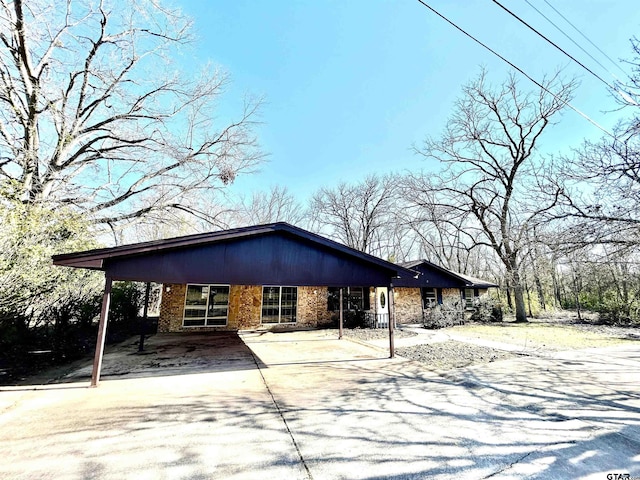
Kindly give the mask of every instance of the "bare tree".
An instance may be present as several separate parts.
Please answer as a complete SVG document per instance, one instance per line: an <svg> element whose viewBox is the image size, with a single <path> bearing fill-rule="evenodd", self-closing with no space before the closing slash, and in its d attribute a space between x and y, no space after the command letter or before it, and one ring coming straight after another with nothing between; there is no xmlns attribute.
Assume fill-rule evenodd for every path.
<svg viewBox="0 0 640 480"><path fill-rule="evenodd" d="M569 156L565 156L558 164L558 171L553 173L565 182L564 209L560 217L568 227L564 239L568 249L599 244L622 250L636 249L640 238L640 40L633 38L631 43L635 58L628 62L634 70L627 85L619 85L619 89L612 93L625 110L631 110L631 116L619 123L611 135L606 135L597 141L586 141Z"/></svg>
<svg viewBox="0 0 640 480"><path fill-rule="evenodd" d="M370 175L360 183L355 184L339 183L335 188L322 188L313 195L309 207L309 216L312 229L325 234L346 245L364 252L387 257L395 257L391 230L394 223L393 214L396 197L397 178L393 175L380 176Z"/></svg>
<svg viewBox="0 0 640 480"><path fill-rule="evenodd" d="M431 261L457 272L483 276L487 275L488 256L492 253L476 244L473 236L466 228L464 224L466 219L460 216L455 208L450 206L441 204L436 191L424 189L424 178L417 176L407 176L401 183L401 195L405 202L405 207L398 212L407 228L406 236L415 238L418 247L418 255Z"/></svg>
<svg viewBox="0 0 640 480"><path fill-rule="evenodd" d="M604 244L624 250L637 248L640 237L640 135L635 126L621 125L615 132L614 137L606 137L597 142L586 141L574 154L571 158L565 158L557 178L561 178L564 183L563 208L562 213L557 216L565 225L565 235L562 240L566 249L581 248L589 245Z"/></svg>
<svg viewBox="0 0 640 480"><path fill-rule="evenodd" d="M250 170L262 157L253 132L259 102L247 102L237 118L221 125L215 120L214 109L229 80L224 73L207 67L193 77L177 70L170 60L173 52L189 42L189 21L178 11L164 8L157 2L112 2L108 0L24 1L0 0L0 177L12 183L18 196L25 202L53 205L71 205L88 215L94 223L116 225L148 215L174 210L186 212L207 221L214 220L200 195L214 191L233 181L237 174Z"/></svg>
<svg viewBox="0 0 640 480"><path fill-rule="evenodd" d="M476 79L463 88L463 92L441 138L436 140L428 138L418 152L428 158L433 158L445 165L444 171L436 177L424 173L411 176L412 186L418 195L434 193L435 204L446 209L449 218L454 218L476 245L485 245L495 252L505 267L508 283L515 293L516 321L525 322L526 316L521 271L527 234L537 222L542 221L557 204L560 193L558 189L548 192L542 174L543 162L534 155L542 134L551 124L552 118L565 106L575 87L574 82L563 82L557 75L544 82L545 89L536 92L522 93L513 74L498 89L488 85L484 70Z"/></svg>
<svg viewBox="0 0 640 480"><path fill-rule="evenodd" d="M238 206L230 214L230 218L229 223L240 225L247 225L264 224L282 221L295 225L299 224L303 221L304 215L303 207L288 190L287 187L277 186L272 186L269 191L256 191L252 193L250 197L244 196L240 198Z"/></svg>

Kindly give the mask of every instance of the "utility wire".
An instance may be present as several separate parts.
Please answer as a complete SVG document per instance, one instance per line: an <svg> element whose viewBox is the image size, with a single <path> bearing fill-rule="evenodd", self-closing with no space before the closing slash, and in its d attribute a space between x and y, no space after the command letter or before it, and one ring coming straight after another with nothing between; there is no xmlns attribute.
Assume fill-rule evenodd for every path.
<svg viewBox="0 0 640 480"><path fill-rule="evenodd" d="M578 60L530 25L496 0L491 0L496 4L530 29L538 35L563 53L607 86L612 91L617 93L627 102L633 105L638 105L638 102L631 96L633 95L612 85L607 82Z"/></svg>
<svg viewBox="0 0 640 480"><path fill-rule="evenodd" d="M427 4L424 0L416 0L421 4L428 9L465 35L486 49L506 63L519 72L540 88L551 95L557 100L577 113L593 125L611 137L616 138L613 134L593 120L587 115L575 107L567 101L559 97L542 84L527 74L527 73L500 54L482 42Z"/></svg>
<svg viewBox="0 0 640 480"><path fill-rule="evenodd" d="M595 48L614 65L626 76L629 75L625 71L619 64L612 59L602 50L593 42L579 29L570 21L548 1L544 0L547 5L551 8L572 27L576 31Z"/></svg>
<svg viewBox="0 0 640 480"><path fill-rule="evenodd" d="M609 73L612 77L618 81L621 81L617 76L606 67L568 34L560 27L557 25L535 6L528 0L525 0L525 2L552 25L569 40L587 55L602 68Z"/></svg>
<svg viewBox="0 0 640 480"><path fill-rule="evenodd" d="M607 82L601 77L559 46L520 17L496 0L492 0L493 2L516 19L553 46L579 65L593 76L599 80L611 90L615 90L614 87Z"/></svg>

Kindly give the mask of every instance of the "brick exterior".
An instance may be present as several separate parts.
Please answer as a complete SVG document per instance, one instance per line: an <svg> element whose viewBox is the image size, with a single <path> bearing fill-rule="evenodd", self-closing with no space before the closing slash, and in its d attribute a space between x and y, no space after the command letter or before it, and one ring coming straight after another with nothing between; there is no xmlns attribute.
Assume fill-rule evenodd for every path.
<svg viewBox="0 0 640 480"><path fill-rule="evenodd" d="M223 327L182 327L186 289L186 285L177 284L163 285L158 328L159 332L204 331L209 330L241 330L263 328L272 328L278 324L261 325L262 285L231 285L229 296L229 312L227 325ZM328 312L328 288L320 286L304 287L300 286L297 295L297 322L295 326L302 327L316 327L331 324L333 312ZM419 288L395 287L394 292L394 303L397 323L420 323L422 319L422 300ZM461 299L460 290L456 288L442 289L443 301ZM376 310L375 288L371 287L369 293L371 312ZM480 294L486 294L487 290L480 290Z"/></svg>
<svg viewBox="0 0 640 480"><path fill-rule="evenodd" d="M229 304L229 311L228 328L235 330L255 329L260 327L262 292L262 286L258 285L233 285L230 287Z"/></svg>
<svg viewBox="0 0 640 480"><path fill-rule="evenodd" d="M316 327L329 324L331 323L331 312L328 311L328 287L298 287L298 298L297 323L299 326L312 327Z"/></svg>
<svg viewBox="0 0 640 480"><path fill-rule="evenodd" d="M447 301L456 300L461 300L461 296L460 289L458 288L443 288L442 290L442 294L443 302Z"/></svg>
<svg viewBox="0 0 640 480"><path fill-rule="evenodd" d="M229 293L229 308L227 325L223 327L182 327L186 290L186 285L174 284L163 285L158 332L206 331L215 330L240 330L277 327L277 324L261 325L262 285L231 285ZM314 327L331 324L331 312L327 312L328 287L298 287L297 298L297 319L296 326L303 327Z"/></svg>
<svg viewBox="0 0 640 480"><path fill-rule="evenodd" d="M421 323L423 319L422 314L422 301L420 288L396 287L394 289L394 302L396 321L398 323Z"/></svg>
<svg viewBox="0 0 640 480"><path fill-rule="evenodd" d="M180 331L182 328L182 324L186 291L186 285L174 284L166 284L162 286L162 291L158 329L159 332L169 332Z"/></svg>

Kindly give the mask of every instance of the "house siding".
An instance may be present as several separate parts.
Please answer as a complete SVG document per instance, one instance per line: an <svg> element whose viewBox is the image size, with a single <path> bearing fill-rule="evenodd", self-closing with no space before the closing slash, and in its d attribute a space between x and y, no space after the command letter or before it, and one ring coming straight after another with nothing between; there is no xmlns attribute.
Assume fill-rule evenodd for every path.
<svg viewBox="0 0 640 480"><path fill-rule="evenodd" d="M274 327L279 324L261 325L262 285L231 285L229 293L229 305L227 325L215 327L183 327L184 304L186 292L186 284L164 284L162 290L162 295L158 328L159 332L207 331L220 330L243 330ZM299 286L297 294L297 318L296 327L311 328L326 326L332 324L332 317L338 313L328 311L328 288L323 286ZM421 293L420 288L406 287L394 287L394 304L397 323L421 323L423 318ZM442 288L442 301L461 300L460 288ZM375 288L371 287L369 291L371 311L375 311L376 307ZM487 289L479 289L479 295L487 294Z"/></svg>
<svg viewBox="0 0 640 480"><path fill-rule="evenodd" d="M443 288L442 291L442 296L443 302L461 300L461 293L460 288Z"/></svg>
<svg viewBox="0 0 640 480"><path fill-rule="evenodd" d="M396 321L398 323L422 323L422 301L420 288L398 287L394 287L394 301Z"/></svg>
<svg viewBox="0 0 640 480"><path fill-rule="evenodd" d="M328 311L328 287L298 287L298 319L297 323L299 326L312 327L327 325L331 323L331 312Z"/></svg>
<svg viewBox="0 0 640 480"><path fill-rule="evenodd" d="M229 305L227 325L221 326L183 327L184 306L186 291L186 284L164 284L163 289L158 327L159 332L211 331L218 330L242 330L262 328L272 328L278 324L261 325L262 285L231 285L229 292ZM328 291L327 287L305 287L297 288L297 321L295 325L299 327L316 327L331 324L331 312L328 312Z"/></svg>
<svg viewBox="0 0 640 480"><path fill-rule="evenodd" d="M229 311L228 328L234 330L243 330L256 328L260 327L262 292L262 286L258 285L232 285L230 289L229 300Z"/></svg>

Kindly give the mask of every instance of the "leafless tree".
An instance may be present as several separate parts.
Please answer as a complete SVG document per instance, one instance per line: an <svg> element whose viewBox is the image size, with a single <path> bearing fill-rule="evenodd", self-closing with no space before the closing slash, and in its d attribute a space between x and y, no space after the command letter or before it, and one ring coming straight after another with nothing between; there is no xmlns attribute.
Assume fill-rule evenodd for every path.
<svg viewBox="0 0 640 480"><path fill-rule="evenodd" d="M287 187L277 186L273 186L267 191L255 191L249 197L243 196L239 199L237 207L230 214L229 224L238 225L247 225L264 224L282 221L295 225L301 224L304 218L304 211L302 206L289 191Z"/></svg>
<svg viewBox="0 0 640 480"><path fill-rule="evenodd" d="M440 204L435 190L424 189L424 178L419 176L407 176L401 183L401 196L405 201L405 208L400 209L398 213L402 219L402 224L407 226L406 236L413 237L418 245L417 253L420 258L425 258L442 266L457 272L474 275L485 276L489 273L487 267L492 252L476 245L474 237L468 233L464 223L466 219L458 214L455 208L447 205Z"/></svg>
<svg viewBox="0 0 640 480"><path fill-rule="evenodd" d="M346 245L364 252L389 258L396 258L389 229L393 229L393 215L396 196L397 177L393 175L378 176L370 175L360 183L348 184L343 182L332 188L322 188L313 195L309 205L309 214L311 229L323 233Z"/></svg>
<svg viewBox="0 0 640 480"><path fill-rule="evenodd" d="M487 246L495 252L505 267L508 283L514 289L516 321L525 322L526 318L521 271L527 234L537 222L542 221L557 204L560 193L558 189L550 190L544 181L542 160L536 157L536 148L543 133L566 104L576 86L573 81L565 82L557 75L544 81L545 88L535 92L522 92L513 74L497 88L489 85L484 70L478 78L466 85L441 138L437 139L428 138L417 151L426 157L438 160L446 168L436 177L425 173L414 175L410 179L419 201L421 195L431 195L439 208L446 209L446 215L464 228L464 234L473 239L474 244Z"/></svg>
<svg viewBox="0 0 640 480"><path fill-rule="evenodd" d="M613 95L622 106L621 112L631 112L630 116L618 124L611 135L604 135L599 141L586 141L570 155L563 158L558 163L558 171L554 173L565 181L564 209L561 216L568 228L563 239L568 249L600 244L623 251L636 249L640 238L640 41L635 38L630 41L635 58L628 62L633 71L627 85L620 84Z"/></svg>
<svg viewBox="0 0 640 480"><path fill-rule="evenodd" d="M168 211L183 211L207 221L214 220L201 194L207 195L233 181L238 174L249 170L262 159L253 131L259 103L247 101L236 119L223 124L216 121L215 107L228 82L227 74L206 66L199 75L187 75L171 63L172 53L189 43L190 22L177 10L166 9L156 1L69 0L56 2L42 1L0 0L0 179L10 182L23 202L56 205L72 205L92 218L95 223L116 226L133 219Z"/></svg>

